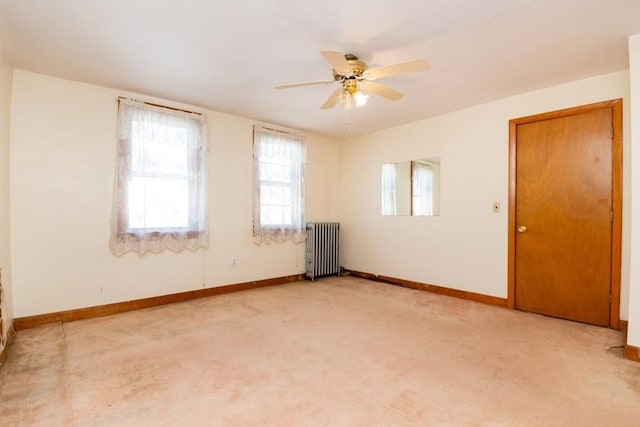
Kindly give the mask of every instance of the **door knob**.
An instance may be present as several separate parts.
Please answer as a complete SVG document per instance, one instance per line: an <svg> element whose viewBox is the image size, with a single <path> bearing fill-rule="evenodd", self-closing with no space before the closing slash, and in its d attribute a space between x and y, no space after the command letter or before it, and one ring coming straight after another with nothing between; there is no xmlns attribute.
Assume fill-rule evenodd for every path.
<svg viewBox="0 0 640 427"><path fill-rule="evenodd" d="M518 233L525 233L527 231L527 227L522 225L517 228Z"/></svg>

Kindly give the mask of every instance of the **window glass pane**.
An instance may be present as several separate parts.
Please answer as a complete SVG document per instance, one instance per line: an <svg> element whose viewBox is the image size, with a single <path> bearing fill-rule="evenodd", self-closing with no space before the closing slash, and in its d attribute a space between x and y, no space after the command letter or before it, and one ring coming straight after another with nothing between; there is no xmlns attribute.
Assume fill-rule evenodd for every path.
<svg viewBox="0 0 640 427"><path fill-rule="evenodd" d="M273 164L277 164L290 166L292 163L292 149L286 145L289 143L281 143L267 142L262 144L259 148L260 156L260 161Z"/></svg>
<svg viewBox="0 0 640 427"><path fill-rule="evenodd" d="M261 204L274 205L284 205L291 206L291 189L287 186L263 184L261 186Z"/></svg>
<svg viewBox="0 0 640 427"><path fill-rule="evenodd" d="M290 166L283 166L283 165L261 162L260 165L260 177L259 177L261 181L267 181L289 183L291 180L291 171Z"/></svg>
<svg viewBox="0 0 640 427"><path fill-rule="evenodd" d="M132 152L132 170L136 172L186 176L188 172L189 141L187 129L158 123L143 123L135 120L132 124L131 146Z"/></svg>
<svg viewBox="0 0 640 427"><path fill-rule="evenodd" d="M282 206L262 205L260 214L261 222L262 226L287 225L292 225L291 216L291 211L290 207L286 206Z"/></svg>
<svg viewBox="0 0 640 427"><path fill-rule="evenodd" d="M189 184L187 179L171 179L140 177L132 177L129 189L128 201L129 205L129 229L148 228L183 228L189 226Z"/></svg>

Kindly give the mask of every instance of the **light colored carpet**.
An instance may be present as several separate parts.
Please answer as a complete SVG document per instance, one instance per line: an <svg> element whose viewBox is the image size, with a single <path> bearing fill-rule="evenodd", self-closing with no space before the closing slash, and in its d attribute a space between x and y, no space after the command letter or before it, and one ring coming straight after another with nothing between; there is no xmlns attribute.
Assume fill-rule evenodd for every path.
<svg viewBox="0 0 640 427"><path fill-rule="evenodd" d="M619 349L606 349L623 343L623 335L615 331L344 276L283 285L202 299L96 319L52 325L19 332L0 375L0 426L89 426L640 426L640 365L623 359Z"/></svg>

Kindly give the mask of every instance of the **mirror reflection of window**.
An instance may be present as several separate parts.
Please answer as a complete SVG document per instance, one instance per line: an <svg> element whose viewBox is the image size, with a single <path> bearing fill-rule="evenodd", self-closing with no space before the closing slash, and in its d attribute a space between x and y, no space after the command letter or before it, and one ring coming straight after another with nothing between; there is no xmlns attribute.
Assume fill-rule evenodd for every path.
<svg viewBox="0 0 640 427"><path fill-rule="evenodd" d="M382 183L381 187L382 215L397 216L403 215L422 216L436 216L440 214L440 157L431 157L408 161L382 164Z"/></svg>
<svg viewBox="0 0 640 427"><path fill-rule="evenodd" d="M434 174L433 167L426 163L419 161L412 161L412 215L417 216L432 216L434 213Z"/></svg>
<svg viewBox="0 0 640 427"><path fill-rule="evenodd" d="M397 168L395 163L388 163L383 165L382 170L382 215L397 215L396 183L397 185L396 172Z"/></svg>

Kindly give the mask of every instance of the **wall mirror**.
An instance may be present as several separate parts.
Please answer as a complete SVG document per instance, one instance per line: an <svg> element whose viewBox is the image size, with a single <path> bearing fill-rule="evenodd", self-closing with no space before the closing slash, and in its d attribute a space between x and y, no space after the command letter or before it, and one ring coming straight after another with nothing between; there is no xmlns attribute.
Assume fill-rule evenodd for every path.
<svg viewBox="0 0 640 427"><path fill-rule="evenodd" d="M428 157L414 160L383 164L381 172L381 191L382 215L389 216L409 215L414 216L438 216L440 212L440 157Z"/></svg>

